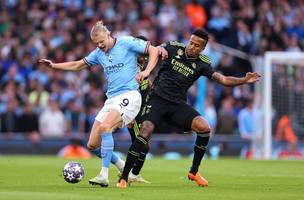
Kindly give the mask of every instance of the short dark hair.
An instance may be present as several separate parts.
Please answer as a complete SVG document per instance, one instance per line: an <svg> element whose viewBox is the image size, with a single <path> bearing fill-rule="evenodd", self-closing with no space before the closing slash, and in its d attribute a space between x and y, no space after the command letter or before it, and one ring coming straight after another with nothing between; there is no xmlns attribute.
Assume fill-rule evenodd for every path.
<svg viewBox="0 0 304 200"><path fill-rule="evenodd" d="M204 30L199 28L195 30L194 29L194 33L193 31L192 34L201 38L205 40L207 44L209 38L208 33Z"/></svg>

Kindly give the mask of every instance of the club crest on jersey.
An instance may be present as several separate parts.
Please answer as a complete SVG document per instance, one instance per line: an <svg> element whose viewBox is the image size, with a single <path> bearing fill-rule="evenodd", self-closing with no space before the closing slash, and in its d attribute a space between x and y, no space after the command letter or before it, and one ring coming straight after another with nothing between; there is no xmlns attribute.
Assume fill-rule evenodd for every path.
<svg viewBox="0 0 304 200"><path fill-rule="evenodd" d="M109 53L108 58L109 62L112 62L112 55L110 54Z"/></svg>
<svg viewBox="0 0 304 200"><path fill-rule="evenodd" d="M174 57L181 59L180 58L180 56L183 56L184 52L182 49L178 49L177 53L178 55Z"/></svg>
<svg viewBox="0 0 304 200"><path fill-rule="evenodd" d="M192 63L192 66L195 70L196 68L196 63Z"/></svg>

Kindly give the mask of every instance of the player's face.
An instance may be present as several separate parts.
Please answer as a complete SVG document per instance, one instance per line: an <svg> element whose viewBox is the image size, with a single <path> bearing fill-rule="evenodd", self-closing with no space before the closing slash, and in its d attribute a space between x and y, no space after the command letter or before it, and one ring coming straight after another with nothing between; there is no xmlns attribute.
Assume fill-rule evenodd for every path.
<svg viewBox="0 0 304 200"><path fill-rule="evenodd" d="M191 57L197 57L205 47L206 45L206 40L195 35L191 35L188 45L186 49L187 55Z"/></svg>
<svg viewBox="0 0 304 200"><path fill-rule="evenodd" d="M96 36L91 38L94 43L101 51L105 52L109 49L110 43L110 35L106 33L101 33Z"/></svg>

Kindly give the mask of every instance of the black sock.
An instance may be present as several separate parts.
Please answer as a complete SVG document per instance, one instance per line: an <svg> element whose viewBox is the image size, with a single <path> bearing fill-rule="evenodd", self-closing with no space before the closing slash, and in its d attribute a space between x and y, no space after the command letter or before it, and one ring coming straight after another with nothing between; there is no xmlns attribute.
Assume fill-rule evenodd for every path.
<svg viewBox="0 0 304 200"><path fill-rule="evenodd" d="M146 156L149 151L149 147L150 146L146 145L140 154L139 157L135 163L135 164L132 170L132 174L137 175L139 174L144 164L146 157Z"/></svg>
<svg viewBox="0 0 304 200"><path fill-rule="evenodd" d="M128 177L129 173L134 166L134 165L136 161L139 157L140 156L140 152L142 151L144 147L148 142L149 141L145 138L141 136L138 136L132 144L128 152L127 157L124 168L121 178L127 181L128 181Z"/></svg>
<svg viewBox="0 0 304 200"><path fill-rule="evenodd" d="M202 159L206 151L210 136L210 133L208 132L206 133L197 133L197 136L194 148L194 155L191 170L190 168L190 172L193 174L196 174L200 165Z"/></svg>

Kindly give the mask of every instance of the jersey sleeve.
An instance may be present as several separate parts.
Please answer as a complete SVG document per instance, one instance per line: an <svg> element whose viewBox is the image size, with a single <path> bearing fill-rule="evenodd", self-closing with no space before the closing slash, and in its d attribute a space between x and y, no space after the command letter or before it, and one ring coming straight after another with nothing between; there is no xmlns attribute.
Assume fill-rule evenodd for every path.
<svg viewBox="0 0 304 200"><path fill-rule="evenodd" d="M208 56L204 55L200 55L199 58L201 62L203 67L202 66L201 75L205 76L210 79L211 79L214 72L215 72L211 65L211 61Z"/></svg>
<svg viewBox="0 0 304 200"><path fill-rule="evenodd" d="M160 46L166 49L166 51L170 54L173 50L174 47L173 46L171 43L172 42L165 42L167 43L162 43Z"/></svg>
<svg viewBox="0 0 304 200"><path fill-rule="evenodd" d="M124 39L124 44L131 50L137 53L144 54L142 53L147 53L150 43L149 41L145 41L138 38L137 38L130 36L125 36Z"/></svg>
<svg viewBox="0 0 304 200"><path fill-rule="evenodd" d="M210 64L205 64L206 67L204 67L202 74L203 75L209 78L210 79L211 79L214 72L215 72L213 68L212 68Z"/></svg>
<svg viewBox="0 0 304 200"><path fill-rule="evenodd" d="M91 52L90 53L89 55L84 58L83 59L85 63L89 66L97 65L99 64L98 59L98 48L97 48Z"/></svg>

